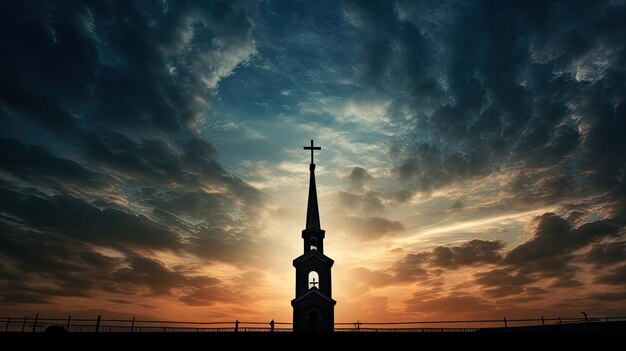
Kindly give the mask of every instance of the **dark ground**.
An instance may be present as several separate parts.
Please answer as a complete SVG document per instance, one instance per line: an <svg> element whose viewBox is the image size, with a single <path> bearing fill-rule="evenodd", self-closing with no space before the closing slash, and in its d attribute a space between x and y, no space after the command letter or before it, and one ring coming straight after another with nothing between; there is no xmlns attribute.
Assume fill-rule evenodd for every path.
<svg viewBox="0 0 626 351"><path fill-rule="evenodd" d="M592 347L596 349L621 349L626 341L626 334L622 331L576 331L565 332L509 331L503 332L450 333L367 333L345 332L330 334L258 333L80 333L70 333L57 335L42 333L0 333L0 349L5 349L9 346L30 350L36 348L59 350L77 349L88 350L116 349L133 347L142 350L158 349L189 350L229 350L248 347L260 350L291 349L335 349L342 346L349 350L360 349L406 350L459 348L485 350L493 349L497 350L552 347L561 350L568 348L578 349Z"/></svg>

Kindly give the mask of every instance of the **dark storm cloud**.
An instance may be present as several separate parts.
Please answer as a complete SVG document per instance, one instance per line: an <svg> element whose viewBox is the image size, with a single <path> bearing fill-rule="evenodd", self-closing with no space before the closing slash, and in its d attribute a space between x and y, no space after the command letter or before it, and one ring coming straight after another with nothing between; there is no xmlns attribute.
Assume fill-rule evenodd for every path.
<svg viewBox="0 0 626 351"><path fill-rule="evenodd" d="M39 279L56 287L49 296L61 296L74 287L77 295L99 290L123 293L126 289L164 295L188 285L191 289L180 296L197 294L220 284L215 278L190 277L136 251L152 250L196 254L211 260L244 261L248 256L231 254L239 250L246 254L253 245L249 237L265 200L262 193L222 168L217 149L198 132L210 112L218 83L255 52L252 31L257 4L249 1L178 1L169 5L164 2L81 2L66 1L47 3L26 1L0 4L0 41L4 54L0 58L0 150L0 224L6 228L1 234L5 300L17 301L18 291L24 291L22 301L45 302L44 293L27 284L28 279ZM117 249L122 257L114 258L95 252L93 246ZM209 297L193 297L194 304L213 303Z"/></svg>
<svg viewBox="0 0 626 351"><path fill-rule="evenodd" d="M33 227L44 227L80 240L118 248L149 248L192 252L212 260L241 261L252 259L251 250L257 245L245 237L251 234L248 229L255 224L253 216L263 201L262 193L227 172L215 161L216 151L211 144L200 140L181 140L179 152L160 140L138 143L126 138L122 138L111 144L113 150L107 148L94 159L108 170L115 170L131 182L154 185L143 188L131 196L152 208L152 219L102 201L90 203L82 199L63 194L52 196L40 194L35 195L6 190L2 193L7 207L6 212ZM92 173L77 163L42 152L46 148L29 146L50 158L50 161L38 163L39 170L54 162L57 168L77 168L84 172L75 174L83 177L82 182L87 182ZM42 185L53 185L45 182L59 172L48 171L36 174ZM205 186L228 188L224 193L198 191L198 187ZM19 171L27 167L11 167L14 175L24 177L32 174ZM29 155L19 154L26 157L13 163L26 166L30 163ZM158 186L176 184L177 188L161 188ZM241 199L241 204L234 205L234 199ZM187 222L190 217L195 224ZM5 162L8 168L13 165ZM224 228L235 228L228 231ZM183 244L183 236L187 237Z"/></svg>
<svg viewBox="0 0 626 351"><path fill-rule="evenodd" d="M136 141L120 133L101 133L101 135L90 135L85 144L85 153L103 167L109 168L130 179L136 179L142 182L153 182L157 184L178 183L189 181L197 184L199 175L191 174L184 171L181 158L177 154L172 144L162 139L147 139Z"/></svg>
<svg viewBox="0 0 626 351"><path fill-rule="evenodd" d="M52 232L36 232L2 222L0 226L3 234L0 238L0 265L3 273L0 277L0 300L9 303L49 303L56 297L88 297L95 292L103 291L121 296L130 293L141 295L166 295L179 296L182 302L194 305L209 305L216 302L234 302L231 287L225 287L222 281L211 276L192 274L167 267L160 261L128 251L126 258L106 256L94 250L92 246ZM215 292L202 298L195 296L208 290ZM46 282L46 286L41 286L40 282Z"/></svg>
<svg viewBox="0 0 626 351"><path fill-rule="evenodd" d="M176 186L176 190L158 190L163 194L156 196L154 192L138 192L139 196L147 195L145 200L154 205L162 205L173 211L172 205L176 198L194 196L208 198L214 197L216 201L205 201L208 206L221 198L221 207L233 206L233 196L242 200L240 206L251 210L258 209L265 199L262 193L239 178L226 171L218 161L218 152L212 144L197 137L182 139L172 143L159 139L146 139L136 141L118 133L102 133L86 141L85 152L103 168L114 171L131 182L137 182L140 186L149 185L154 187L169 186ZM198 188L205 186L227 189L221 194L209 194L205 192L198 193ZM179 200L178 205L184 205Z"/></svg>
<svg viewBox="0 0 626 351"><path fill-rule="evenodd" d="M244 1L220 1L202 2L184 1L168 6L166 12L161 3L95 3L87 5L73 2L46 4L23 2L15 6L5 4L2 13L6 18L2 21L5 49L12 55L3 55L3 71L0 86L7 94L0 95L6 133L25 128L24 119L51 130L63 139L49 139L78 148L89 162L141 182L186 183L197 185L202 181L223 183L239 196L255 197L255 190L225 171L217 161L217 152L212 144L193 134L198 123L202 123L210 106L210 100L220 78L225 76L254 52L251 30L256 4ZM64 112L69 122L62 121L53 113L55 109ZM35 106L45 112L40 114L29 111ZM57 104L54 110L48 104ZM31 95L37 91L40 97Z"/></svg>
<svg viewBox="0 0 626 351"><path fill-rule="evenodd" d="M585 193L582 184L578 183L576 175L566 173L556 174L552 174L553 169L549 168L548 170L530 171L518 174L511 179L507 187L511 194L514 194L514 199L507 205L552 205L567 200L572 194L581 193ZM588 207L586 203L581 209ZM563 206L568 208L568 205Z"/></svg>
<svg viewBox="0 0 626 351"><path fill-rule="evenodd" d="M537 217L534 221L535 228L532 239L518 246L509 252L506 256L505 261L510 264L521 266L533 265L535 270L549 269L555 269L553 260L561 255L571 254L577 250L587 246L591 243L600 239L613 236L618 233L619 227L612 223L605 221L598 221L584 224L576 228L572 228L571 223L553 213L547 213ZM547 260L544 268L542 267L543 260Z"/></svg>
<svg viewBox="0 0 626 351"><path fill-rule="evenodd" d="M3 212L9 216L10 220L28 227L46 229L75 239L100 245L122 248L126 246L135 248L164 249L176 250L181 248L178 234L156 223L144 216L127 213L123 210L112 207L101 209L83 200L66 195L59 195L48 197L42 194L22 194L9 190L0 188L0 197L4 207Z"/></svg>
<svg viewBox="0 0 626 351"><path fill-rule="evenodd" d="M51 186L69 189L76 188L83 188L104 189L108 187L103 175L94 172L75 161L58 157L54 155L44 146L23 144L19 140L7 138L0 138L0 169L23 181L43 186Z"/></svg>
<svg viewBox="0 0 626 351"><path fill-rule="evenodd" d="M350 172L345 178L350 184L351 190L358 192L363 191L366 183L371 181L374 179L370 173L366 169L357 166L353 168Z"/></svg>
<svg viewBox="0 0 626 351"><path fill-rule="evenodd" d="M91 135L84 143L86 154L103 168L116 171L122 176L137 181L141 184L160 185L174 185L194 189L202 185L224 186L235 195L246 199L251 205L255 205L262 201L262 194L258 191L224 169L218 161L218 152L211 143L197 137L180 139L176 142L170 142L160 139L144 139L136 141L120 133L100 133L100 135Z"/></svg>
<svg viewBox="0 0 626 351"><path fill-rule="evenodd" d="M440 246L433 249L430 263L434 266L444 268L451 268L463 266L467 266L481 264L491 264L498 263L502 257L500 252L505 245L499 241L487 241L475 239L455 247Z"/></svg>
<svg viewBox="0 0 626 351"><path fill-rule="evenodd" d="M200 225L190 239L188 249L195 254L208 260L216 260L238 264L256 262L260 262L263 258L262 244L260 239L254 235L249 226L240 225L239 229L232 230L224 227L207 225ZM234 220L231 224L237 224Z"/></svg>
<svg viewBox="0 0 626 351"><path fill-rule="evenodd" d="M396 261L390 270L382 272L374 271L365 276L377 275L375 280L383 285L403 284L431 280L447 272L463 268L480 268L471 281L481 287L484 294L494 298L503 298L517 295L540 294L546 291L534 285L549 281L552 288L578 288L584 284L579 280L586 269L575 262L580 262L580 251L587 251L583 256L584 261L600 267L610 267L606 274L595 275L594 282L598 284L619 285L624 284L624 267L620 265L623 261L624 246L622 242L602 242L608 240L613 240L620 237L619 226L607 220L586 223L576 226L567 220L553 213L546 213L535 218L529 225L530 239L507 251L503 242L473 239L458 246L438 246L430 250L407 254ZM384 274L385 279L378 279Z"/></svg>
<svg viewBox="0 0 626 351"><path fill-rule="evenodd" d="M522 133L521 139L515 149L513 158L521 160L528 166L534 168L556 164L562 161L575 150L579 143L580 139L580 134L574 127L566 125L560 125L553 131L553 135L549 134L552 128L544 122L539 120L531 120L526 128Z"/></svg>
<svg viewBox="0 0 626 351"><path fill-rule="evenodd" d="M378 217L351 217L340 218L338 228L347 232L350 237L362 240L376 240L386 236L394 235L402 232L405 230L404 225L400 222Z"/></svg>
<svg viewBox="0 0 626 351"><path fill-rule="evenodd" d="M63 236L47 232L40 233L25 229L18 226L2 222L0 226L3 234L0 238L3 264L4 280L20 283L28 281L29 276L23 273L33 273L70 274L76 272L77 262L82 263L82 247L74 242L66 240ZM92 267L93 256L85 261L86 266ZM108 267L108 262L96 262L103 267Z"/></svg>
<svg viewBox="0 0 626 351"><path fill-rule="evenodd" d="M251 18L255 11L255 4L246 1L177 2L164 11L161 3L151 2L82 4L74 2L47 4L26 1L19 4L3 3L2 15L4 51L13 53L2 57L3 72L0 84L3 106L11 115L31 119L43 126L62 133L75 132L78 124L131 129L137 132L155 130L174 131L193 128L202 120L208 91L215 88L220 78L229 74L230 70L253 51L251 32ZM89 122L80 121L75 117L88 117Z"/></svg>
<svg viewBox="0 0 626 351"><path fill-rule="evenodd" d="M594 293L589 295L589 298L593 300L606 301L615 302L622 301L626 300L626 292L602 292L598 293Z"/></svg>
<svg viewBox="0 0 626 351"><path fill-rule="evenodd" d="M552 206L561 214L547 213L535 219L528 228L529 240L507 251L501 246L492 252L487 263L492 267L476 274L473 280L490 296L526 295L539 284L564 288L581 287L590 264L608 271L596 277L596 283L618 285L622 283L623 242L626 220L626 155L622 150L626 150L626 53L623 38L626 34L626 5L616 2L573 3L565 1L537 2L518 1L499 3L489 1L457 2L392 2L346 1L343 10L354 30L366 37L358 46L359 58L355 60L354 79L371 92L391 100L386 115L408 127L410 131L393 142L390 149L394 166L393 173L402 184L389 199L405 203L417 194L429 194L438 189L491 174L509 174L503 188L507 194L499 199L499 206L530 208ZM454 247L441 246L429 251L408 254L393 267L395 275L418 281L435 271L435 262L447 269L466 266L454 262L460 257ZM608 293L596 299L621 300L624 296Z"/></svg>
<svg viewBox="0 0 626 351"><path fill-rule="evenodd" d="M468 161L465 156L458 152L446 153L442 147L429 143L420 143L413 146L414 155L404 161L399 166L394 169L394 173L398 176L400 180L407 182L413 182L411 191L417 191L426 193L430 193L432 190L465 178L470 172ZM408 200L413 193L409 192L404 199L401 195L398 200ZM481 168L477 164L476 169Z"/></svg>
<svg viewBox="0 0 626 351"><path fill-rule="evenodd" d="M76 119L63 103L76 104L81 100L89 97L88 85L92 84L95 77L97 62L97 51L84 27L83 23L71 4L60 4L58 9L41 9L40 3L25 1L18 4L7 2L0 3L0 23L2 23L1 39L3 50L12 54L0 57L1 76L0 81L0 98L2 110L12 117L18 114L52 130L62 133L74 131L77 125Z"/></svg>
<svg viewBox="0 0 626 351"><path fill-rule="evenodd" d="M623 189L626 159L623 153L626 127L623 118L626 90L624 85L626 58L622 37L626 34L626 26L623 17L626 7L616 3L604 2L572 4L568 2L511 2L499 4L486 1L463 3L369 2L347 1L344 9L347 19L358 32L369 36L361 45L361 63L354 68L358 81L393 100L388 115L398 119L410 117L415 131L392 148L397 158L396 175L406 182L406 192L399 192L397 199L404 200L417 192L425 193L458 181L490 173L501 166L522 165L526 170L519 175L527 178L526 171L554 166L540 176L554 179L555 184L544 186L543 192L556 191L552 198L565 199L588 193L604 193L624 215Z"/></svg>
<svg viewBox="0 0 626 351"><path fill-rule="evenodd" d="M471 279L490 297L518 299L543 292L536 285L571 288L588 282L615 289L622 287L626 214L626 73L626 6L615 1L583 2L474 1L470 2L352 1L326 3L313 10L300 4L244 1L181 1L118 2L24 1L0 3L0 215L0 295L4 302L49 302L53 296L92 296L101 292L175 296L191 306L231 301L241 290L214 277L197 275L151 256L168 252L208 262L220 261L239 266L263 260L265 195L225 169L215 144L203 138L209 133L219 143L222 132L202 127L233 115L239 126L252 121L271 138L282 131L272 116L298 115L301 101L322 101L331 95L341 102L348 99L386 101L384 113L399 136L370 142L389 145L392 172L398 183L389 182L385 193L373 187L378 182L365 167L353 167L345 178L350 188L336 194L336 209L355 235L372 240L404 231L404 224L386 218L393 210L391 202L409 203L415 196L495 173L504 176L502 188L508 199L489 208L554 208L559 214L546 213L528 225L528 241L509 250L499 241L476 240L405 254L386 271L355 269L355 276L377 287L409 283L442 284L445 272L479 271ZM492 305L472 296L457 294L449 296L416 296L406 303L410 311L472 308L493 313ZM314 111L299 121L335 130L363 142L356 117L344 131L327 116ZM610 292L591 295L590 300L622 301L625 294ZM474 205L463 196L454 209L460 212ZM589 267L603 271L586 280L581 277ZM264 18L254 24L258 5ZM238 66L238 77L226 79Z"/></svg>
<svg viewBox="0 0 626 351"><path fill-rule="evenodd" d="M337 228L353 238L366 241L373 240L377 240L387 236L392 236L404 231L405 227L401 222L384 218L384 215L387 211L382 198L383 194L368 189L365 185L375 179L366 168L355 166L347 173L342 176L343 180L347 183L347 189L344 191L338 191L335 195L335 206L332 210Z"/></svg>
<svg viewBox="0 0 626 351"><path fill-rule="evenodd" d="M526 274L517 272L513 272L509 269L504 268L478 273L475 276L475 282L485 288L484 291L488 296L497 298L504 297L508 297L527 292L526 285L536 282L536 279Z"/></svg>
<svg viewBox="0 0 626 351"><path fill-rule="evenodd" d="M41 303L49 302L56 296L88 296L100 283L98 276L109 273L118 265L122 263L120 259L104 256L90 249L87 245L51 231L47 231L39 227L37 231L24 228L17 224L13 225L2 221L0 225L2 235L0 235L0 263L4 272L11 276L0 277L0 284L1 288L0 299L8 302Z"/></svg>
<svg viewBox="0 0 626 351"><path fill-rule="evenodd" d="M532 284L544 279L553 279L551 287L569 288L583 286L579 276L584 270L578 265L573 264L577 257L580 250L589 249L585 257L587 261L598 265L622 262L614 259L619 250L615 243L605 244L595 244L600 241L620 236L618 226L605 220L582 224L577 227L567 220L553 213L547 213L535 218L531 223L531 238L527 241L510 250L498 264L502 267L489 271L484 271L475 275L475 282L483 287L485 292L491 296L497 297L525 293ZM614 273L596 278L597 283L600 279L606 279L607 282L620 280L619 274ZM613 257L598 258L599 252L609 250L614 253Z"/></svg>
<svg viewBox="0 0 626 351"><path fill-rule="evenodd" d="M502 258L501 252L504 247L503 243L499 241L488 241L475 239L464 243L459 246L438 246L429 251L413 254L409 254L397 264L397 267L404 267L419 264L436 268L440 268L451 269L475 265L492 264L496 264L500 262Z"/></svg>
<svg viewBox="0 0 626 351"><path fill-rule="evenodd" d="M626 261L626 242L617 242L598 244L594 246L586 253L585 257L585 261L593 264L599 267L609 265Z"/></svg>
<svg viewBox="0 0 626 351"><path fill-rule="evenodd" d="M210 259L240 262L252 258L251 251L256 245L248 238L248 228L255 224L252 216L262 203L262 195L255 189L223 170L211 157L215 157L215 150L207 143L187 140L183 145L184 154L175 154L160 142L145 148L133 149L134 154L126 149L118 154L132 158L135 162L117 164L107 163L108 168L117 167L120 172L133 181L142 181L156 185L179 184L178 189L151 187L143 188L132 196L152 208L152 219L106 202L93 203L65 194L50 196L3 189L1 194L6 213L27 225L36 228L44 228L83 241L123 249L128 247L137 249L146 248L169 250L186 250ZM83 182L87 182L91 173L74 162L45 154L61 169L69 165L85 172ZM203 184L230 188L230 193L207 193L196 189ZM46 186L45 180L55 176L55 172L36 174ZM233 196L242 200L240 205L233 205ZM13 173L20 177L19 168L13 168ZM192 224L188 222L189 217L200 223ZM27 166L29 159L17 162ZM45 167L46 163L41 162L38 167ZM32 147L37 150L45 150L40 147ZM183 236L188 237L183 243ZM235 228L228 231L224 228Z"/></svg>
<svg viewBox="0 0 626 351"><path fill-rule="evenodd" d="M381 286L412 283L418 281L426 281L446 270L453 270L470 267L499 265L502 261L502 251L505 245L499 241L488 241L475 239L464 243L459 246L437 246L431 250L407 254L395 262L388 271L374 271L363 268L355 269L354 276L376 286Z"/></svg>
<svg viewBox="0 0 626 351"><path fill-rule="evenodd" d="M158 216L165 216L174 214L194 218L203 218L209 223L213 225L226 226L233 220L227 214L230 204L230 199L226 195L220 194L210 194L203 192L191 191L175 191L153 187L150 188L146 187L138 190L137 197L142 198L147 204L151 205L160 212L155 214Z"/></svg>
<svg viewBox="0 0 626 351"><path fill-rule="evenodd" d="M181 249L175 232L192 233L198 232L179 218L202 218L210 227L221 228L236 225L233 211L247 210L250 215L263 201L261 193L227 172L214 159L217 153L212 145L201 140L185 140L180 142L180 153L158 140L138 144L127 138L121 138L111 145L114 150L104 148L102 153L93 158L108 170L116 170L128 179L141 184L167 185L178 184L178 189L145 188L135 194L135 198L154 208L153 215L161 220L158 224L142 216L128 215L105 201L100 204L103 208L99 209L79 198L72 198L63 193L54 197L24 195L20 201L5 203L15 205L7 210L31 225L50 227L76 237L80 235L90 235L89 241L100 240L98 244L128 245L130 240L145 238L145 243L137 242L133 244L168 249ZM52 186L58 183L71 183L62 189L74 190L78 186L106 186L99 175L73 161L56 157L40 146L24 145L14 140L4 142L14 150L10 155L4 154L1 166L15 176L42 186ZM197 187L203 185L218 186L230 189L230 194L198 192ZM49 218L56 220L55 225L36 217L38 213L52 214ZM215 241L232 236L216 229L213 236ZM233 195L242 199L243 204L235 208L233 204ZM238 223L242 227L253 223L242 218ZM17 192L5 194L9 198L15 199L19 197ZM212 231L205 228L201 231L206 236ZM166 232L170 239L164 241ZM219 254L219 249L210 251ZM218 256L226 259L227 254ZM41 209L36 214L34 208ZM131 218L139 219L136 223Z"/></svg>
<svg viewBox="0 0 626 351"><path fill-rule="evenodd" d="M208 276L197 276L191 277L166 267L163 263L157 260L141 256L130 256L126 262L129 267L122 267L115 270L108 276L102 277L109 280L109 284L119 289L120 292L127 292L131 290L137 294L142 295L147 293L153 295L164 295L172 294L175 289L188 289L190 290L203 289L210 287L218 288L221 283L218 279ZM215 296L215 300L220 300L220 297Z"/></svg>
<svg viewBox="0 0 626 351"><path fill-rule="evenodd" d="M622 265L614 268L608 272L608 274L601 275L597 276L594 280L595 283L611 285L626 285L626 266Z"/></svg>
<svg viewBox="0 0 626 351"><path fill-rule="evenodd" d="M421 252L416 254L408 254L396 262L392 268L392 274L398 282L410 282L424 280L428 278L429 272L425 263L428 260L429 252Z"/></svg>

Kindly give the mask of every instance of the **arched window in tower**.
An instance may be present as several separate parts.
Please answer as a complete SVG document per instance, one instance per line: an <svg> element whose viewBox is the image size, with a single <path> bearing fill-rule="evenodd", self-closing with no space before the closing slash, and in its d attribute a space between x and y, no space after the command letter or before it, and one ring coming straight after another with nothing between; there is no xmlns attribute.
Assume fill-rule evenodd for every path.
<svg viewBox="0 0 626 351"><path fill-rule="evenodd" d="M314 237L312 237L310 241L310 250L317 250L317 239Z"/></svg>
<svg viewBox="0 0 626 351"><path fill-rule="evenodd" d="M311 271L308 278L309 280L309 289L314 288L319 288L319 276L317 272L315 271Z"/></svg>

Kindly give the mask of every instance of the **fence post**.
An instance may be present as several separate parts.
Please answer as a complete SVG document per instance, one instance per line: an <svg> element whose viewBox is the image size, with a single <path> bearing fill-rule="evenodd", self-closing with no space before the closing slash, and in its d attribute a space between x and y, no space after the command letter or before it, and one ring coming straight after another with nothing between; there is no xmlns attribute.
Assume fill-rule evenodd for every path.
<svg viewBox="0 0 626 351"><path fill-rule="evenodd" d="M275 323L273 319L272 319L269 324L270 324L272 334L274 331L274 325Z"/></svg>
<svg viewBox="0 0 626 351"><path fill-rule="evenodd" d="M71 321L71 315L69 315L67 321L66 327L66 331L69 332L70 323Z"/></svg>
<svg viewBox="0 0 626 351"><path fill-rule="evenodd" d="M542 325L545 332L545 329L546 331L545 324L544 316L541 316Z"/></svg>
<svg viewBox="0 0 626 351"><path fill-rule="evenodd" d="M5 328L5 332L8 332L9 327L11 319L12 318L8 318L6 323L7 323Z"/></svg>
<svg viewBox="0 0 626 351"><path fill-rule="evenodd" d="M240 324L239 320L236 320L235 323L235 333L237 333L239 328L239 322Z"/></svg>
<svg viewBox="0 0 626 351"><path fill-rule="evenodd" d="M131 327L130 332L133 333L134 331L134 329L135 317L133 316L131 324Z"/></svg>
<svg viewBox="0 0 626 351"><path fill-rule="evenodd" d="M27 321L27 316L25 316L24 319L22 327L22 332L26 331L25 330L25 328Z"/></svg>
<svg viewBox="0 0 626 351"><path fill-rule="evenodd" d="M37 313L34 321L33 326L32 332L34 333L36 330L37 325L38 321L38 313Z"/></svg>
<svg viewBox="0 0 626 351"><path fill-rule="evenodd" d="M505 332L508 328L508 326L506 317L504 317L504 320Z"/></svg>
<svg viewBox="0 0 626 351"><path fill-rule="evenodd" d="M99 330L101 320L101 316L99 315L98 315L96 323L95 331L96 333L100 331Z"/></svg>

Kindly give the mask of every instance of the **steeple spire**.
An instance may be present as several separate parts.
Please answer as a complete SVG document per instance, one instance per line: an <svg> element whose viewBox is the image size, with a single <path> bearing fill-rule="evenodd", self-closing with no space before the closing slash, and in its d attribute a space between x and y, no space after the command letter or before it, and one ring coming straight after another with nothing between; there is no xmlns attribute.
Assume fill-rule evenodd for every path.
<svg viewBox="0 0 626 351"><path fill-rule="evenodd" d="M312 139L310 147L305 146L304 149L307 150L311 150L310 178L309 192L308 199L307 215L306 220L306 229L316 228L321 229L317 196L315 177L315 169L314 158L313 154L314 150L321 150L321 147L315 147Z"/></svg>
<svg viewBox="0 0 626 351"><path fill-rule="evenodd" d="M334 328L334 308L336 301L332 299L332 290L331 269L334 263L332 259L324 254L324 245L325 231L320 228L320 221L315 176L314 150L321 150L320 146L316 148L312 139L310 145L303 148L311 151L310 178L306 224L306 229L302 230L303 254L293 260L293 265L296 269L296 291L295 298L291 302L293 309L293 332L332 332Z"/></svg>
<svg viewBox="0 0 626 351"><path fill-rule="evenodd" d="M305 146L304 150L311 150L311 164L308 168L311 172L311 180L309 184L309 201L306 213L306 228L302 232L303 253L293 261L293 265L296 269L296 298L290 301L293 308L293 332L300 332L332 332L335 327L335 305L337 301L333 300L332 281L330 277L330 271L335 261L324 254L324 239L326 232L320 226L320 211L317 205L317 190L315 186L315 163L313 159L313 151L323 149L318 146L313 146L313 139L310 146Z"/></svg>
<svg viewBox="0 0 626 351"><path fill-rule="evenodd" d="M320 222L318 204L316 188L315 175L314 171L315 169L315 164L310 164L310 183L309 188L308 203L306 223L306 229L316 228L321 230Z"/></svg>

